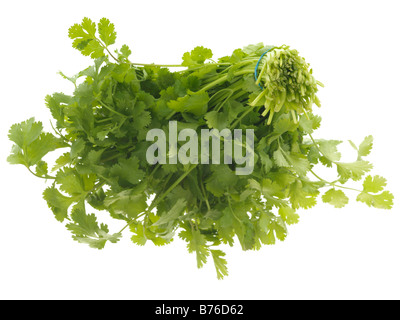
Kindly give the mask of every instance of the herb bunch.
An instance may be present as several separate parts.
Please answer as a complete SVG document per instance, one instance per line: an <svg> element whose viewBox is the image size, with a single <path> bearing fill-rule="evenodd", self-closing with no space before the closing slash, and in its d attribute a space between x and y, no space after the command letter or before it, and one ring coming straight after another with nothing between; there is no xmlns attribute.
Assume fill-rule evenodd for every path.
<svg viewBox="0 0 400 320"><path fill-rule="evenodd" d="M214 60L210 49L197 47L183 55L182 63L177 65L142 64L130 62L131 51L127 44L116 50L110 48L117 41L114 25L105 17L97 24L85 17L81 23L73 25L68 31L74 48L93 59L93 65L73 76L61 75L74 85L73 94L55 93L46 97L45 102L54 120L54 133L43 132L43 124L33 118L10 127L9 137L14 143L8 161L12 164L23 164L33 175L53 182L42 194L57 220L65 223L74 240L101 250L107 242L117 243L127 228L131 233L131 240L139 246L151 242L158 246L171 243L177 235L186 242L189 253L195 253L198 267L202 267L209 257L213 260L219 280L228 274L225 253L218 247L222 244L233 246L237 239L243 250L255 250L287 237L287 226L299 222L298 208L308 209L316 205L318 197L337 208L345 206L349 200L343 189L357 193L356 200L378 209L391 209L394 196L385 189L386 181L383 177L366 175L373 167L365 158L371 151L373 140L369 135L358 145L351 143L355 150L355 162L342 162L337 140L314 139L313 132L321 126L321 118L313 113L312 104L321 105L316 94L321 83L315 79L309 66L297 51L285 46L275 47L258 44L235 50L231 55ZM235 175L235 164L148 164L145 152L152 143L146 140L146 133L153 128L163 128L167 132L170 119L176 121L179 130L186 129L253 129L255 134L255 167L251 175ZM320 177L314 170L317 163L337 171L337 180L330 182ZM123 229L110 231L107 225L99 221L104 214L125 222ZM60 155L51 167L45 160L47 153L60 150ZM349 180L362 181L361 187L356 190L345 185ZM91 213L92 207L98 214Z"/></svg>

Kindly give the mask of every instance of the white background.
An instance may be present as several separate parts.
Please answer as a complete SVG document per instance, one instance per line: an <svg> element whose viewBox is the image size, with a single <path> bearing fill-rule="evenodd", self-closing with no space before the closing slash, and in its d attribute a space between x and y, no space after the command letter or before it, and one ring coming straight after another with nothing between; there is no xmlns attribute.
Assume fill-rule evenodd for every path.
<svg viewBox="0 0 400 320"><path fill-rule="evenodd" d="M399 99L400 82L398 1L383 0L379 1L172 1L2 1L0 17L0 98L1 115L0 120L0 198L0 298L6 299L400 299L400 218L398 202L400 194L399 153L400 104ZM325 84L319 95L323 105L317 112L323 117L322 127L314 137L358 142L371 133L375 139L374 149L369 159L375 166L373 173L388 177L388 188L395 194L395 205L391 211L372 209L355 201L356 194L350 192L351 204L342 209L335 209L321 202L311 210L301 211L299 224L290 227L286 241L256 251L244 252L238 247L226 249L230 275L224 281L217 281L212 261L201 270L197 270L195 256L187 253L184 243L178 240L168 246L159 248L151 244L139 248L130 242L128 229L122 241L98 251L73 241L64 226L55 220L41 195L46 186L45 181L30 175L23 166L10 166L5 160L11 148L6 134L12 124L34 116L49 130L50 115L44 104L44 95L55 92L71 93L72 86L55 73L60 70L71 76L89 65L90 60L72 48L66 32L72 24L80 21L85 16L97 20L106 16L116 25L118 46L127 43L133 51L134 62L180 64L182 54L199 44L211 48L216 58L229 54L236 48L259 42L275 45L287 44L299 51L313 67L316 78ZM342 150L345 159L351 160L354 154L345 146ZM110 225L111 231L120 230L121 224Z"/></svg>

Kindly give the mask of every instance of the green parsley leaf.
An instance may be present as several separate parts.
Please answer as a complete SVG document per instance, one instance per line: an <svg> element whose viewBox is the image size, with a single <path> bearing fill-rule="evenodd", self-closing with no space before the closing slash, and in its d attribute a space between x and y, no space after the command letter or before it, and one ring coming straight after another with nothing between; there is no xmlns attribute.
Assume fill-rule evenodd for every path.
<svg viewBox="0 0 400 320"><path fill-rule="evenodd" d="M116 40L116 34L114 24L110 22L107 18L102 18L99 23L98 26L99 36L106 46L108 46L114 44ZM124 49L125 51L126 53L126 49Z"/></svg>
<svg viewBox="0 0 400 320"><path fill-rule="evenodd" d="M373 137L371 136L367 136L360 145L359 148L359 155L360 159L362 157L368 156L370 154L373 144Z"/></svg>
<svg viewBox="0 0 400 320"><path fill-rule="evenodd" d="M283 206L279 208L279 214L283 221L287 223L286 224L290 225L295 224L299 222L299 215L294 212L296 211L292 208Z"/></svg>
<svg viewBox="0 0 400 320"><path fill-rule="evenodd" d="M205 237L201 234L199 230L195 230L193 229L188 229L184 230L179 233L179 237L187 242L188 242L187 246L189 253L196 252L197 266L198 268L202 268L208 257L210 252L207 246Z"/></svg>
<svg viewBox="0 0 400 320"><path fill-rule="evenodd" d="M221 280L222 278L223 280L224 276L228 276L227 262L226 259L223 258L226 254L220 250L210 250L214 263L216 270L217 274L217 278Z"/></svg>
<svg viewBox="0 0 400 320"><path fill-rule="evenodd" d="M191 52L187 52L183 55L182 60L183 60L182 65L183 66L191 67L199 64L203 64L207 59L211 59L213 55L211 50L202 46L195 47Z"/></svg>
<svg viewBox="0 0 400 320"><path fill-rule="evenodd" d="M356 161L351 163L335 162L337 166L337 171L339 175L340 179L338 180L342 183L344 183L350 179L357 181L361 179L366 172L370 171L373 167L373 165L367 161L363 160L358 160Z"/></svg>
<svg viewBox="0 0 400 320"><path fill-rule="evenodd" d="M118 178L119 183L122 187L127 183L134 185L138 184L143 178L145 174L139 167L139 159L133 155L130 159L119 159L117 164L110 168L110 174Z"/></svg>
<svg viewBox="0 0 400 320"><path fill-rule="evenodd" d="M290 193L289 197L293 207L295 209L301 208L308 209L316 205L317 203L316 196L317 198L318 192L314 192L310 193L306 191L304 187L305 187L304 182L303 182L299 180L295 180L297 181L290 185Z"/></svg>
<svg viewBox="0 0 400 320"><path fill-rule="evenodd" d="M384 178L380 176L376 176L372 177L373 176L367 176L364 181L363 186L363 191L369 193L377 193L383 190L387 183L387 180Z"/></svg>
<svg viewBox="0 0 400 320"><path fill-rule="evenodd" d="M203 115L206 111L209 98L208 94L205 92L201 92L203 93L198 93L181 97L176 100L167 102L169 108L177 112L187 112L199 116Z"/></svg>
<svg viewBox="0 0 400 320"><path fill-rule="evenodd" d="M179 199L171 209L165 214L160 217L153 225L153 226L157 226L168 223L173 222L181 216L186 206L186 201L182 199Z"/></svg>
<svg viewBox="0 0 400 320"><path fill-rule="evenodd" d="M380 209L391 209L393 205L393 200L394 198L392 194L388 191L383 191L382 193L378 194L372 194L364 192L360 193L357 197L357 200L366 204L370 207L374 207Z"/></svg>
<svg viewBox="0 0 400 320"><path fill-rule="evenodd" d="M43 127L41 122L35 122L34 117L24 122L12 126L9 132L9 139L15 143L12 150L12 155L8 157L8 161L12 164L22 164L28 167L34 166L40 162L44 156L50 152L67 146L62 139L57 138L52 134L43 132Z"/></svg>
<svg viewBox="0 0 400 320"><path fill-rule="evenodd" d="M122 234L119 233L109 234L108 226L104 224L98 224L96 216L92 214L87 215L83 207L79 204L72 209L71 217L74 222L66 225L66 228L71 231L73 235L73 239L81 243L85 243L93 248L100 249L104 248L106 242L109 241L112 243L118 242Z"/></svg>
<svg viewBox="0 0 400 320"><path fill-rule="evenodd" d="M73 204L71 203L75 202L73 198L65 196L62 194L53 186L46 189L43 194L43 198L47 201L49 207L52 211L54 214L56 219L61 222L68 218L68 208Z"/></svg>
<svg viewBox="0 0 400 320"><path fill-rule="evenodd" d="M344 193L342 190L337 190L333 188L329 190L322 196L322 198L323 202L328 203L332 205L336 208L341 208L348 204L349 199L348 198Z"/></svg>

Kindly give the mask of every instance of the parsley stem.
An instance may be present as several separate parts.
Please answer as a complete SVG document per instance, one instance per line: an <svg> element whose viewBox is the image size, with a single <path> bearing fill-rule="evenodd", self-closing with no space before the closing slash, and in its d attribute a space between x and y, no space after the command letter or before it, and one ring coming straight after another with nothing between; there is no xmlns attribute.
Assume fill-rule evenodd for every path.
<svg viewBox="0 0 400 320"><path fill-rule="evenodd" d="M124 153L115 154L105 159L102 159L102 163L109 162L107 161L113 160L117 158L122 156L126 156L126 154L134 150L135 148L135 146L133 146L124 151Z"/></svg>
<svg viewBox="0 0 400 320"><path fill-rule="evenodd" d="M259 60L257 59L248 59L250 60L245 60L241 62L233 64L231 63L217 63L220 65L228 65L230 66L226 68L221 72L213 77L210 79L219 78L222 73L224 73L229 72L230 68L235 67L237 70L240 65L241 67L251 63L256 62Z"/></svg>
<svg viewBox="0 0 400 320"><path fill-rule="evenodd" d="M319 146L316 142L311 133L308 133L308 134L314 145L317 149L320 154L326 158L331 161L328 156L325 155L322 151ZM304 107L303 110L303 111L307 119L310 120L308 113L305 109ZM334 161L331 162L335 163Z"/></svg>
<svg viewBox="0 0 400 320"><path fill-rule="evenodd" d="M153 202L157 200L160 195L162 195L168 184L173 175L173 173L169 173L167 177L165 179L163 187L161 188L159 193L157 194L156 195L154 199L153 198Z"/></svg>
<svg viewBox="0 0 400 320"><path fill-rule="evenodd" d="M129 64L134 65L141 66L160 67L171 67L176 68L174 67L180 68L188 68L188 67L181 64L163 64L145 63L137 63L132 62ZM232 65L229 63L222 63L212 62L214 63L209 63L205 64L206 66L209 65ZM200 68L204 67L204 65L197 67ZM197 69L197 68L193 68L189 70L192 70ZM185 71L187 70L182 70Z"/></svg>
<svg viewBox="0 0 400 320"><path fill-rule="evenodd" d="M228 74L221 77L219 75L218 79L215 80L205 86L198 91L196 92L199 93L204 92L219 84L224 82L228 80L228 76L230 76ZM244 70L240 70L234 73L233 76L238 76L246 74L250 74L254 72L254 70L252 69L242 69ZM172 119L170 118L177 113L177 111L173 111L166 117L166 120Z"/></svg>
<svg viewBox="0 0 400 320"><path fill-rule="evenodd" d="M254 106L251 106L253 107L249 107L245 112L243 112L241 116L237 119L236 120L233 124L232 127L233 128L249 113L254 109Z"/></svg>
<svg viewBox="0 0 400 320"><path fill-rule="evenodd" d="M337 185L333 183L330 183L330 185L331 185L338 188L346 189L358 192L358 193L362 193L363 191L356 189L348 187Z"/></svg>
<svg viewBox="0 0 400 320"><path fill-rule="evenodd" d="M292 108L291 112L292 118L294 123L297 124L298 122L296 113Z"/></svg>
<svg viewBox="0 0 400 320"><path fill-rule="evenodd" d="M242 114L237 120L233 123L231 128L233 128L249 113L254 109L258 101L262 98L265 93L265 90L264 90L256 97L252 103L250 103L250 107L244 112Z"/></svg>
<svg viewBox="0 0 400 320"><path fill-rule="evenodd" d="M70 146L72 146L68 143L70 142L65 136L61 134L61 132L54 127L52 121L50 121L50 124L55 133L59 135L64 141L65 142Z"/></svg>
<svg viewBox="0 0 400 320"><path fill-rule="evenodd" d="M127 116L113 109L105 104L99 99L96 100L104 107L110 111L118 115L125 117L127 117Z"/></svg>
<svg viewBox="0 0 400 320"><path fill-rule="evenodd" d="M258 76L256 83L256 85L259 85L261 81L261 79L263 75L264 74L266 69L267 63L264 63L264 64L260 73Z"/></svg>
<svg viewBox="0 0 400 320"><path fill-rule="evenodd" d="M129 63L132 65L144 66L159 67L178 67L187 68L187 67L182 65L166 64L157 64L149 63L151 64L147 63Z"/></svg>
<svg viewBox="0 0 400 320"><path fill-rule="evenodd" d="M338 185L333 182L329 182L324 179L323 179L316 174L311 168L310 171L316 178L317 178L321 181L331 186L339 188L346 189L358 192L360 193L364 191L348 187Z"/></svg>
<svg viewBox="0 0 400 320"><path fill-rule="evenodd" d="M106 50L109 54L116 62L121 63L121 61L114 56L109 50L108 47L105 47Z"/></svg>
<svg viewBox="0 0 400 320"><path fill-rule="evenodd" d="M263 90L250 104L251 106L255 106L259 101L266 93L266 90Z"/></svg>
<svg viewBox="0 0 400 320"><path fill-rule="evenodd" d="M41 176L35 173L27 166L28 171L34 175L35 176L39 178L46 179L46 180L49 179L54 179L52 180L56 179L56 177L50 176L46 174L47 175Z"/></svg>
<svg viewBox="0 0 400 320"><path fill-rule="evenodd" d="M92 189L86 192L84 198L83 196L83 200L85 200L87 196L93 192L97 191L99 189L104 185L105 185L106 181L99 181ZM83 203L84 205L84 202Z"/></svg>
<svg viewBox="0 0 400 320"><path fill-rule="evenodd" d="M205 188L204 189L204 184L202 178L202 174L201 170L197 171L199 172L199 178L200 182L199 180L201 190L203 194L203 196L205 200L206 205L209 211L211 210L211 207L208 200Z"/></svg>
<svg viewBox="0 0 400 320"><path fill-rule="evenodd" d="M97 37L95 38L98 42L108 53L117 63L121 63L121 61L114 56L110 51L106 45L99 39Z"/></svg>
<svg viewBox="0 0 400 320"><path fill-rule="evenodd" d="M192 167L179 177L164 193L155 201L154 201L150 207L149 211L150 211L155 208L155 206L171 192L184 178L191 173L191 171L197 167L197 165L195 165Z"/></svg>
<svg viewBox="0 0 400 320"><path fill-rule="evenodd" d="M317 178L321 181L327 184L331 184L329 182L324 179L323 179L316 174L311 168L310 171L316 178Z"/></svg>
<svg viewBox="0 0 400 320"><path fill-rule="evenodd" d="M270 110L270 114L268 118L267 125L269 125L273 122L272 121L274 114L274 110Z"/></svg>
<svg viewBox="0 0 400 320"><path fill-rule="evenodd" d="M177 179L162 195L153 201L147 210L142 213L142 214L137 216L137 217L130 220L119 232L120 234L123 231L138 218L145 214L147 214L153 210L159 203L162 200L178 185L179 185L181 181L195 169L197 165L195 165L192 167Z"/></svg>
<svg viewBox="0 0 400 320"><path fill-rule="evenodd" d="M227 197L228 203L229 208L232 214L237 221L241 223L242 221L238 218L234 212L232 207L231 205L231 201L230 197Z"/></svg>
<svg viewBox="0 0 400 320"><path fill-rule="evenodd" d="M158 169L159 167L160 169L161 165L159 162L153 169L150 174L149 173L148 179L152 179L153 177L153 176Z"/></svg>
<svg viewBox="0 0 400 320"><path fill-rule="evenodd" d="M226 81L227 81L229 75L225 75L221 77L210 83L201 89L199 92L203 92L206 91L215 86ZM241 70L234 73L233 76L237 76L247 74L254 72L254 70L252 69L243 69L245 70Z"/></svg>
<svg viewBox="0 0 400 320"><path fill-rule="evenodd" d="M229 65L229 66L232 64L228 63L206 63L208 64L202 65L197 66L199 67L195 67L188 69L177 71L174 72L177 73L183 73L189 70L192 72L195 70L201 69L204 68L205 65L207 66L208 65L218 65L216 66L220 65L222 66ZM186 66L182 66L180 67L184 67Z"/></svg>

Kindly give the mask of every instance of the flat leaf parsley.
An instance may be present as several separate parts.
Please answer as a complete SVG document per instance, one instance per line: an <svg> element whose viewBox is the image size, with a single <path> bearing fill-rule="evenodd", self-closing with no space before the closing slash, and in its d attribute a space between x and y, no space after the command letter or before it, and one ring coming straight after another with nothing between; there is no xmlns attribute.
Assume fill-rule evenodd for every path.
<svg viewBox="0 0 400 320"><path fill-rule="evenodd" d="M391 209L394 196L386 189L386 178L366 174L374 167L366 158L372 150L373 138L368 136L358 145L350 141L356 153L354 162L343 162L338 148L342 141L314 139L313 134L321 125L321 117L313 113L313 106L322 106L317 94L322 83L315 79L308 64L297 51L285 45L274 47L260 43L235 50L232 54L215 60L211 50L200 46L183 54L181 64L163 65L130 62L132 51L126 44L115 50L116 34L114 24L104 17L98 24L85 17L80 24L74 24L69 30L72 47L94 60L89 67L74 75L59 74L73 84L71 94L55 93L46 97L45 102L53 119L53 133L44 132L42 123L32 118L11 127L8 138L13 142L9 163L23 165L35 176L53 182L43 191L43 197L57 220L64 223L76 241L101 250L108 242L117 243L126 231L131 232L131 241L139 246L151 242L158 246L170 244L177 236L186 242L188 251L195 256L199 269L212 258L219 280L228 275L227 262L220 246L239 244L243 250L257 250L263 245L270 245L287 238L288 226L299 222L298 209L309 209L316 205L320 196L323 202L340 209L348 204L351 192L355 192L357 201L378 209ZM255 138L254 155L254 169L250 175L235 175L236 164L148 163L145 154L152 142L146 140L146 133L153 128L168 129L169 121L175 121L179 130L192 129L199 133L203 129L253 129ZM321 165L337 171L337 179L331 182L321 178L316 169ZM124 224L118 231L100 221L106 214ZM54 164L47 163L46 155L52 152L60 152ZM345 184L350 181L361 181L359 190ZM185 142L179 141L177 148Z"/></svg>

